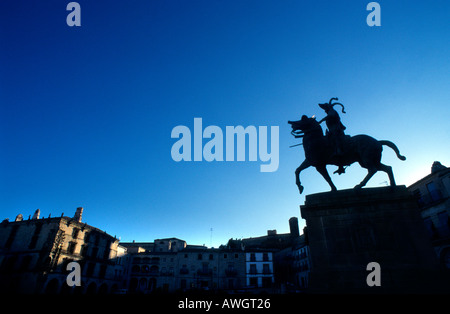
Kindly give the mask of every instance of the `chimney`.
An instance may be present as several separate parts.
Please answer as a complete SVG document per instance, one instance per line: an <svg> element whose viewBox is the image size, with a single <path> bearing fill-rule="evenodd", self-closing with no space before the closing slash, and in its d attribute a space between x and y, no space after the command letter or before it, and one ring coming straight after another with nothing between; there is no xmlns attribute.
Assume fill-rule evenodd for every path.
<svg viewBox="0 0 450 314"><path fill-rule="evenodd" d="M292 237L298 237L299 235L299 228L298 221L297 217L292 217L289 219L290 233Z"/></svg>
<svg viewBox="0 0 450 314"><path fill-rule="evenodd" d="M82 220L83 207L78 207L75 214L73 218L78 222L81 222Z"/></svg>
<svg viewBox="0 0 450 314"><path fill-rule="evenodd" d="M40 209L37 209L34 214L32 218L34 220L35 219L39 219L40 213Z"/></svg>
<svg viewBox="0 0 450 314"><path fill-rule="evenodd" d="M277 234L277 233L276 229L272 230L267 230L267 235L270 236L276 236Z"/></svg>

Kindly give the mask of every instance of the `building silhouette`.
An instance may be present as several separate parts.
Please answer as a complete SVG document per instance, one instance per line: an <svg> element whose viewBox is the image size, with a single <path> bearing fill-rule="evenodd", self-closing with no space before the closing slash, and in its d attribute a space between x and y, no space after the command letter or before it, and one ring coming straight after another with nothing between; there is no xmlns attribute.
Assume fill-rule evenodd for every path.
<svg viewBox="0 0 450 314"><path fill-rule="evenodd" d="M119 288L124 274L124 266L126 262L125 248L120 246L118 239L94 227L82 222L82 216L83 208L78 207L73 218L62 215L57 217L40 218L40 209L36 210L33 216L24 221L23 215L19 214L14 221L4 220L0 223L0 291L6 293L109 293ZM66 283L66 279L71 270L66 269L69 262L77 262L81 267L81 286L70 286Z"/></svg>
<svg viewBox="0 0 450 314"><path fill-rule="evenodd" d="M129 293L174 292L179 291L232 291L249 289L258 290L272 291L274 280L272 253L225 246L218 248L209 248L197 245L189 245L183 240L176 238L167 238L165 239L158 239L153 242L138 242L121 243L127 250L130 263L128 267L125 287Z"/></svg>
<svg viewBox="0 0 450 314"><path fill-rule="evenodd" d="M431 238L433 247L442 267L446 269L450 270L450 168L444 166L436 160L431 167L431 173L423 178L412 184L408 188L413 194L417 200L422 218Z"/></svg>

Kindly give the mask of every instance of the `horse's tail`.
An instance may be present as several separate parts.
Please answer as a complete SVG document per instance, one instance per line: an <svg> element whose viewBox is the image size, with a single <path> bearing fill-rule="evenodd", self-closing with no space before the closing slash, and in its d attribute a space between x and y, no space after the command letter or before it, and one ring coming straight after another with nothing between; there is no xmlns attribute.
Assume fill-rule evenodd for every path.
<svg viewBox="0 0 450 314"><path fill-rule="evenodd" d="M400 152L396 145L390 141L384 140L380 140L382 141L378 141L381 145L385 145L389 147L394 150L394 151L399 159L404 161L405 159L406 161L406 157L400 154Z"/></svg>

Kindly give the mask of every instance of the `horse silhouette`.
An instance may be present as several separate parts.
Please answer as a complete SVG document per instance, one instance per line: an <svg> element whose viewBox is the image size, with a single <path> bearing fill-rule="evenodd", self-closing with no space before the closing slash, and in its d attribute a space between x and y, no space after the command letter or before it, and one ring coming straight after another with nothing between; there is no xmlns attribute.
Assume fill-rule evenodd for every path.
<svg viewBox="0 0 450 314"><path fill-rule="evenodd" d="M296 181L300 194L302 193L304 188L301 184L300 179L300 172L311 166L315 167L317 171L321 174L330 186L332 191L337 190L330 177L326 168L327 165L348 166L356 162L362 167L368 169L368 174L354 189L358 189L363 187L377 171L383 171L387 173L391 186L396 186L395 182L392 167L381 163L383 144L393 149L397 156L401 161L407 158L401 155L396 145L390 141L384 140L379 141L367 135L345 136L343 143L343 151L341 155L336 155L333 146L328 137L324 136L322 128L314 117L309 118L303 114L301 120L295 121L288 121L292 128L291 134L297 138L302 137L305 154L305 159L299 167L295 170Z"/></svg>

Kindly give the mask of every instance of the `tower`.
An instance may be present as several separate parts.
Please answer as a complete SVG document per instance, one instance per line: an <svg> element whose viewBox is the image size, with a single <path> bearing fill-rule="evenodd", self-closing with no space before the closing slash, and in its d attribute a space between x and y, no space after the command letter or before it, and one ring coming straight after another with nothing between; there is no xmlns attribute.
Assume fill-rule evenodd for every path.
<svg viewBox="0 0 450 314"><path fill-rule="evenodd" d="M82 220L83 207L78 207L73 218L78 222L81 222Z"/></svg>
<svg viewBox="0 0 450 314"><path fill-rule="evenodd" d="M299 231L298 218L296 217L291 217L289 220L290 232L291 236L296 237L300 236L299 235Z"/></svg>

